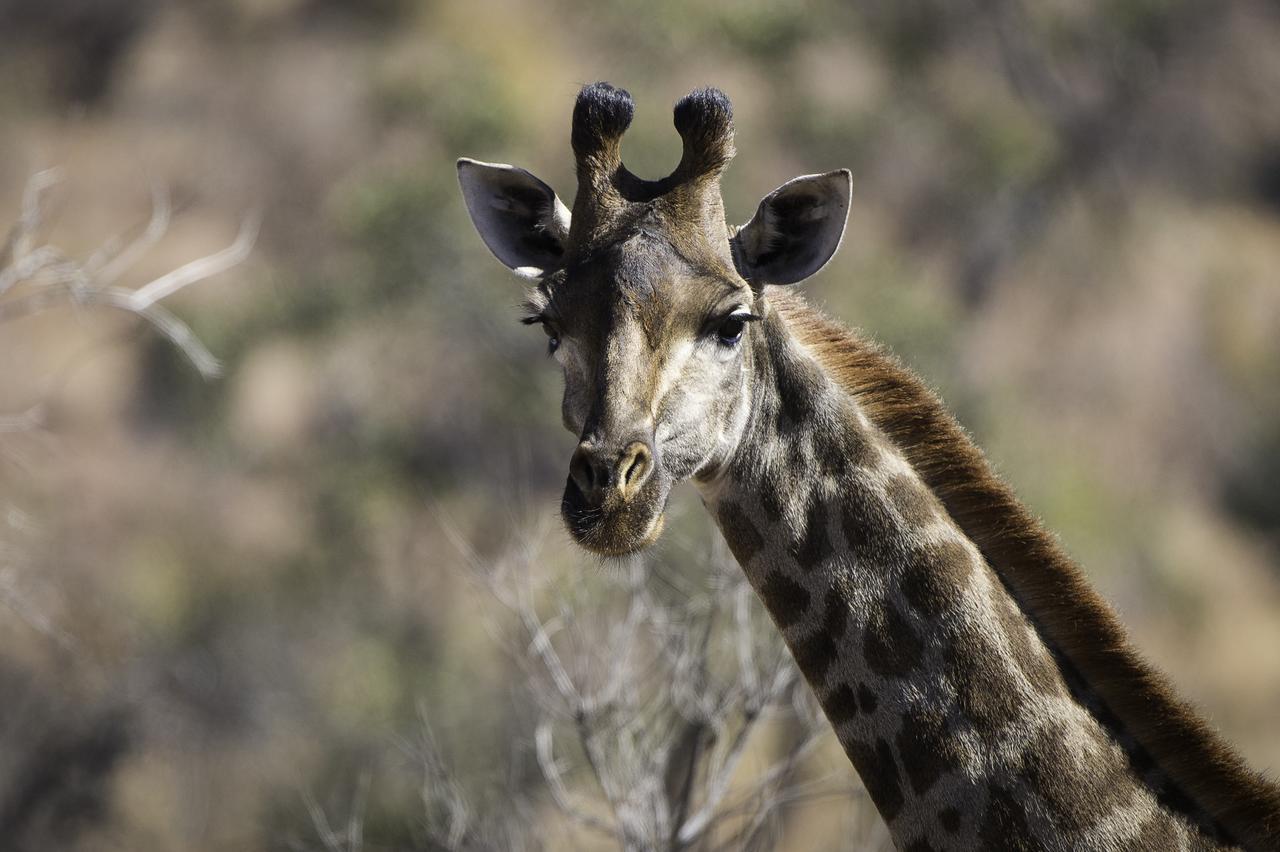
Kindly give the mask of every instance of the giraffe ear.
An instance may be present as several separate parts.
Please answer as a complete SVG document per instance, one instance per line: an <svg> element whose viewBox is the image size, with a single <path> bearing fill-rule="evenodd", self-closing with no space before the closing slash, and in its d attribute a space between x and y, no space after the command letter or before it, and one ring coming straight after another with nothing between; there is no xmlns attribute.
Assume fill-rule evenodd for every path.
<svg viewBox="0 0 1280 852"><path fill-rule="evenodd" d="M510 165L485 163L467 158L457 160L458 175L463 197L473 223L486 245L501 262L521 276L534 278L559 267L569 229L570 213L549 186L527 171Z"/></svg>
<svg viewBox="0 0 1280 852"><path fill-rule="evenodd" d="M841 242L845 227L851 193L851 174L847 168L822 174L801 176L781 185L762 200L753 218L733 236L735 262L742 277L757 288L766 284L783 285L799 282L819 271L835 253Z"/></svg>

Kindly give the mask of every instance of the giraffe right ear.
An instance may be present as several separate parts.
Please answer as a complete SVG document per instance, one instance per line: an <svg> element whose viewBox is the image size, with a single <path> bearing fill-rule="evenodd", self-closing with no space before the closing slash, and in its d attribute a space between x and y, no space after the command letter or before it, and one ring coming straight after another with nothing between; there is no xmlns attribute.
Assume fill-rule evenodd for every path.
<svg viewBox="0 0 1280 852"><path fill-rule="evenodd" d="M801 176L781 185L762 200L754 217L733 236L734 260L743 278L757 288L766 284L783 285L796 283L818 272L837 251L844 233L851 195L851 175L847 168L822 174Z"/></svg>
<svg viewBox="0 0 1280 852"><path fill-rule="evenodd" d="M485 244L502 263L523 277L536 278L559 267L569 229L570 213L549 186L527 171L510 165L486 163L461 157L457 162L459 182L470 217Z"/></svg>

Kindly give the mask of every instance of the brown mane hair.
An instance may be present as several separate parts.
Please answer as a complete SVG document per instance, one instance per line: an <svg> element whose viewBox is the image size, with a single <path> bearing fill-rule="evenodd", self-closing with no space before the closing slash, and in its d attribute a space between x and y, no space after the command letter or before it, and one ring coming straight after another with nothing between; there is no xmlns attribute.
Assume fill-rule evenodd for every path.
<svg viewBox="0 0 1280 852"><path fill-rule="evenodd" d="M1231 842L1259 849L1280 849L1280 789L1249 767L1132 647L1113 609L1089 584L1081 570L993 470L983 454L931 390L893 356L812 309L800 297L778 288L769 288L767 301L777 308L794 335L844 388L854 395L867 416L896 444L964 533L973 541L1059 661L1069 685L1086 693L1078 696L1128 749L1136 772L1156 767L1175 789L1160 791L1163 802L1197 822L1199 810Z"/></svg>

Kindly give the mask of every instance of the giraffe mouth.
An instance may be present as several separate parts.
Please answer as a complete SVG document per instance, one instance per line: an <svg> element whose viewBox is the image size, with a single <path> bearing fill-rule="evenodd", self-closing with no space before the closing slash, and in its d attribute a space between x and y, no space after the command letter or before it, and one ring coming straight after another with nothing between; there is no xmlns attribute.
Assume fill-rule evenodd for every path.
<svg viewBox="0 0 1280 852"><path fill-rule="evenodd" d="M607 499L600 504L594 504L586 498L571 476L567 481L561 504L561 514L570 534L579 545L598 555L612 557L624 556L644 549L655 543L661 535L665 526L665 507L670 488L662 481L665 477L653 476L631 500Z"/></svg>

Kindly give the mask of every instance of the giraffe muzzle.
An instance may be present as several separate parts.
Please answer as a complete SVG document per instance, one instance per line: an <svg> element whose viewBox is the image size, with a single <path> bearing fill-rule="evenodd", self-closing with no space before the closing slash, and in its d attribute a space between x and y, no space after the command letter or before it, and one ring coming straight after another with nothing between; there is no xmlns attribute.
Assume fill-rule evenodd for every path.
<svg viewBox="0 0 1280 852"><path fill-rule="evenodd" d="M579 544L601 555L618 556L637 551L654 542L663 529L662 514L670 488L669 478L662 474L656 452L648 440L633 437L625 442L596 443L588 440L581 443L573 455L562 501L562 515L571 534Z"/></svg>

